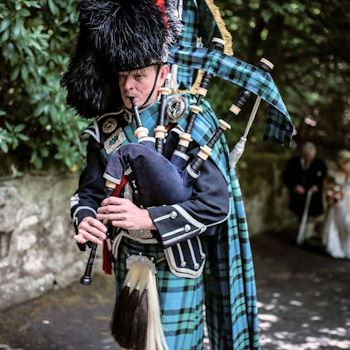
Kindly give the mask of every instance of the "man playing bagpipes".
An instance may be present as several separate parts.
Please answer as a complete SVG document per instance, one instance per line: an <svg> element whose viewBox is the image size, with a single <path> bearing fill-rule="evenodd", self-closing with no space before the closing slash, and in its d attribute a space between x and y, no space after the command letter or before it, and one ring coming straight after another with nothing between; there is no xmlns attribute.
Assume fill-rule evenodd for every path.
<svg viewBox="0 0 350 350"><path fill-rule="evenodd" d="M87 148L87 162L80 178L78 189L72 198L71 209L76 232L75 239L83 251L86 243L92 244L92 252L107 239L116 277L116 301L111 323L112 335L123 348L152 350L163 349L177 350L203 349L204 322L207 324L211 349L259 349L254 274L245 214L239 186L234 170L229 165L229 151L222 131L230 127L227 120L218 121L208 102L204 100L208 83L212 74L236 81L235 73L243 67L246 71L238 74L248 80L236 82L256 93L273 106L274 118L278 117L278 127L273 118L267 129L267 136L283 141L291 135L291 127L287 112L269 75L251 66L223 54L220 39L214 44L215 50L185 48L183 52L176 44L197 33L184 30L179 41L178 37L181 26L175 12L182 16L182 22L192 21L195 13L192 1L180 2L177 7L170 1L90 1L79 2L80 33L76 53L62 81L68 92L67 101L83 117L95 117L93 123L82 133L89 137ZM174 78L166 62L179 66L177 82L189 82L194 69L204 68L197 55L203 58L203 51L211 57L211 61L223 61L203 78L197 96L170 94L168 86ZM230 116L238 114L242 101L250 94L246 90L239 102L231 107ZM175 49L168 58L168 52L171 45ZM251 76L258 82L250 86ZM271 84L272 88L268 93L265 87ZM213 69L209 63L205 69Z"/></svg>

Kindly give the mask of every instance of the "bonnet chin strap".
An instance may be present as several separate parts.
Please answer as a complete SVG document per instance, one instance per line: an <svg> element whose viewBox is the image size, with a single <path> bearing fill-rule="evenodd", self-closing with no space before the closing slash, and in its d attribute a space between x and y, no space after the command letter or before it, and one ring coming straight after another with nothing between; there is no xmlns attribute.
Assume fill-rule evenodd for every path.
<svg viewBox="0 0 350 350"><path fill-rule="evenodd" d="M143 105L139 107L139 109L145 107L146 107L146 106L154 92L159 75L161 66L161 64L158 64L157 67L156 74L152 89Z"/></svg>

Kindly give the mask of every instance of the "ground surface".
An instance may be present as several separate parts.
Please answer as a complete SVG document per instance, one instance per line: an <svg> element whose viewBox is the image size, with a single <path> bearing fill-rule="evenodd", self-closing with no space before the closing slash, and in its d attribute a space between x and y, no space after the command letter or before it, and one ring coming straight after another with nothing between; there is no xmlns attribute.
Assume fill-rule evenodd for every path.
<svg viewBox="0 0 350 350"><path fill-rule="evenodd" d="M256 272L261 330L261 344L263 350L299 350L318 349L327 350L350 349L350 261L341 261L332 259L313 247L296 247L290 234L258 236L252 240ZM0 350L88 350L117 349L108 331L108 326L114 292L111 278L96 276L91 287L84 287L77 283L65 289L53 291L35 300L0 312Z"/></svg>

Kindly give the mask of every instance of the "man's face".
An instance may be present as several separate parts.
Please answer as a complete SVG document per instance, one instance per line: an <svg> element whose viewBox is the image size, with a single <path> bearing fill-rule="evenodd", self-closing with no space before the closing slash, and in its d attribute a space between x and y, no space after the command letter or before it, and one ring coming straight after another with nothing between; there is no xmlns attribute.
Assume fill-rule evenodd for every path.
<svg viewBox="0 0 350 350"><path fill-rule="evenodd" d="M157 76L156 66L150 66L145 68L129 71L119 72L119 86L123 102L126 108L131 108L130 97L134 97L135 104L139 107L143 105L146 101L153 88L156 77L157 79L155 88L148 102L148 105L152 103L157 99L158 91L164 80L163 77L163 71L165 66L161 67L158 77Z"/></svg>
<svg viewBox="0 0 350 350"><path fill-rule="evenodd" d="M303 155L304 159L308 162L310 162L314 160L316 156L316 150L312 149L307 149L303 151Z"/></svg>

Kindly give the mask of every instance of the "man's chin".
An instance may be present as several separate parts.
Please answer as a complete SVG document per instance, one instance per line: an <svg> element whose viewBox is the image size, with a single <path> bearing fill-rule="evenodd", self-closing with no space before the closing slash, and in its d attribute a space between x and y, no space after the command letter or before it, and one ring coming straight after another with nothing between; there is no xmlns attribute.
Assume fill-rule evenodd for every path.
<svg viewBox="0 0 350 350"><path fill-rule="evenodd" d="M131 109L132 108L131 99L134 96L126 96L128 97L123 97L123 101L124 105L127 109ZM143 104L141 104L139 98L134 97L134 102L137 107L139 107Z"/></svg>

